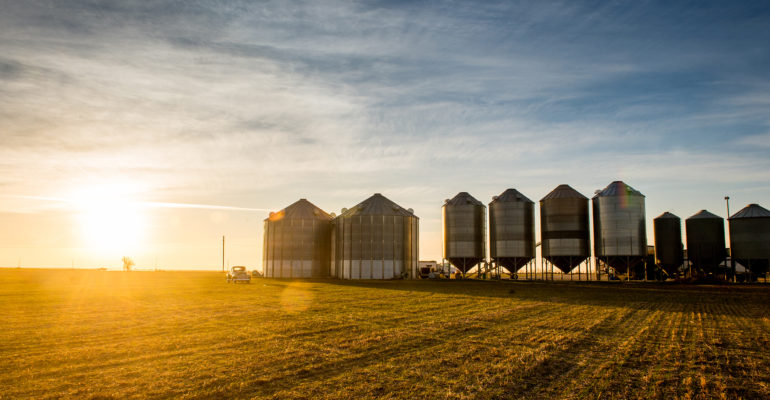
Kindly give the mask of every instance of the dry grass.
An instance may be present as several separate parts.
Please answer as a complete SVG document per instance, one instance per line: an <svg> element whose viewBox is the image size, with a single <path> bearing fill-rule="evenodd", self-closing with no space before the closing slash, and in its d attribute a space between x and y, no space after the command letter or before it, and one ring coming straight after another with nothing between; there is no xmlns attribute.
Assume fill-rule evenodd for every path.
<svg viewBox="0 0 770 400"><path fill-rule="evenodd" d="M769 287L694 287L669 285L494 282L367 282L254 280L250 285L226 285L221 274L208 272L120 272L0 269L0 398L215 398L446 398L469 399L518 398L770 398L770 323L767 312L770 296Z"/></svg>

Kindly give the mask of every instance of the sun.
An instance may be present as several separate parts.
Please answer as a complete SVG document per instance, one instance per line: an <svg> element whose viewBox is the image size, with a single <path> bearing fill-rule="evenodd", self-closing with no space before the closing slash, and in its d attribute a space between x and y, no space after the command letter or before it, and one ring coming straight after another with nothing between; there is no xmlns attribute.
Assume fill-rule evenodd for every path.
<svg viewBox="0 0 770 400"><path fill-rule="evenodd" d="M140 248L144 238L145 230L145 216L140 203L130 199L130 195L122 187L115 185L101 185L80 189L70 196L70 200L76 211L84 243L89 250L101 255L127 255Z"/></svg>

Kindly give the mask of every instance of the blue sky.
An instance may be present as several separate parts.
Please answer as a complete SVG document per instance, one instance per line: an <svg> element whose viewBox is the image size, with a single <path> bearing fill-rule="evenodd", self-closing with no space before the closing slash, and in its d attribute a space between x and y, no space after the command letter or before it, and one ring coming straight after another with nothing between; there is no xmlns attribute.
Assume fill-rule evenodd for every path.
<svg viewBox="0 0 770 400"><path fill-rule="evenodd" d="M53 199L67 198L73 189L119 184L119 195L146 202L242 207L256 210L151 208L146 214L149 245L131 251L142 265L157 257L170 268L217 266L217 236L233 236L233 263L259 265L263 209L279 209L304 196L329 212L352 206L378 191L421 216L421 258L440 258L440 208L443 200L465 190L484 202L512 186L536 201L563 182L588 195L620 178L646 195L648 221L667 210L685 218L704 208L725 217L723 196L731 195L733 212L750 202L770 207L770 8L766 2L496 2L427 2L23 1L0 1L0 221L6 226L30 225L38 228L22 236L6 228L0 235L0 265L15 265L20 257L35 265L53 265L77 257L84 265L117 262L123 254L92 258L76 235L77 213ZM68 233L49 234L65 226Z"/></svg>

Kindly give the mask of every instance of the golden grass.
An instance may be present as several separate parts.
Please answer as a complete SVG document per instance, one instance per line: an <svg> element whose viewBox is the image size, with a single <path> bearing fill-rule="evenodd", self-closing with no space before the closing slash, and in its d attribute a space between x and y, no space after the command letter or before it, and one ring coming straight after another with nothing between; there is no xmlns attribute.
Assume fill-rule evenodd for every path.
<svg viewBox="0 0 770 400"><path fill-rule="evenodd" d="M770 398L770 320L770 287L707 287L606 283L444 282L370 282L254 280L250 285L225 284L222 274L210 272L130 272L0 269L0 398L318 398L440 398L463 399L522 398Z"/></svg>

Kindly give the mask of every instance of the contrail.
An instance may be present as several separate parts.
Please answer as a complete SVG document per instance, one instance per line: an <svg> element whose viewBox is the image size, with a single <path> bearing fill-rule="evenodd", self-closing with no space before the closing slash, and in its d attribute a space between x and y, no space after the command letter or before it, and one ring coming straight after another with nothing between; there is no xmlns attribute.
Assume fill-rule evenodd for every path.
<svg viewBox="0 0 770 400"><path fill-rule="evenodd" d="M38 196L22 195L6 195L4 194L0 196L1 197L15 198L24 199L39 200L57 202L71 202L71 200L55 197Z"/></svg>
<svg viewBox="0 0 770 400"><path fill-rule="evenodd" d="M261 211L266 212L273 211L276 209L240 207L205 204L177 203L171 202L158 202L136 201L130 203L137 205L152 208L168 208L191 209L227 210L228 211ZM6 197L24 199L45 201L59 203L74 203L73 199L59 197L20 195L0 195L0 197Z"/></svg>
<svg viewBox="0 0 770 400"><path fill-rule="evenodd" d="M273 209L259 208L236 207L232 206L211 205L207 204L172 203L170 202L136 202L134 203L150 207L165 208L174 208L197 209L227 210L240 211L273 211Z"/></svg>

